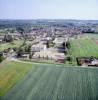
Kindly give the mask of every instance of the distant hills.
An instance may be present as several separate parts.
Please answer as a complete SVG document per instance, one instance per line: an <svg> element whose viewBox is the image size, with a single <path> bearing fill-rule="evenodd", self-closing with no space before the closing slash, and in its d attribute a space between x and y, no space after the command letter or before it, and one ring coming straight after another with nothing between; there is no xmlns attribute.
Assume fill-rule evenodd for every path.
<svg viewBox="0 0 98 100"><path fill-rule="evenodd" d="M12 20L8 19L4 20L5 19L0 19L0 28L6 28L15 27L24 26L22 27L27 26L38 26L42 25L47 26L67 26L65 25L69 26L67 25L72 26L79 26L83 25L81 26L89 25L87 26L92 25L98 25L98 20L74 20L70 19L72 20L68 19L70 20L60 19L40 19L32 20L34 19L30 20L22 20L24 19L20 20L22 19L18 20Z"/></svg>

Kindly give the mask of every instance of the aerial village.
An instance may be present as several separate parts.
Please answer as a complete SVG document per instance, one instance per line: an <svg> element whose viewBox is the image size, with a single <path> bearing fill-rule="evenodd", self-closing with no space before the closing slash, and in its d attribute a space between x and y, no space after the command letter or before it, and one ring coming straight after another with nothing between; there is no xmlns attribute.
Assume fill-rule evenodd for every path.
<svg viewBox="0 0 98 100"><path fill-rule="evenodd" d="M7 48L4 48L4 49L0 51L0 55L4 57L4 59L7 58L13 60L18 60L34 62L40 62L55 63L64 64L68 63L69 64L73 64L73 58L70 54L69 56L70 46L71 48L70 40L82 38L84 33L93 33L97 32L96 28L92 28L92 26L86 27L85 28L81 26L75 27L77 26L68 23L64 27L63 25L59 26L60 25L55 25L41 26L43 25L36 27L31 27L28 29L26 30L29 32L27 32L22 28L17 28L13 30L13 28L11 29L6 29L6 30L5 34L0 34L0 44L12 43L12 45ZM88 57L84 56L78 57L78 56L75 58L77 63L77 65L82 66L82 65L91 66L98 66L98 62L97 58L93 57L93 55ZM18 41L22 41L22 45L21 42L19 44L21 45L19 46L13 46L13 41L16 41L16 43L20 42ZM2 30L1 31L2 33Z"/></svg>

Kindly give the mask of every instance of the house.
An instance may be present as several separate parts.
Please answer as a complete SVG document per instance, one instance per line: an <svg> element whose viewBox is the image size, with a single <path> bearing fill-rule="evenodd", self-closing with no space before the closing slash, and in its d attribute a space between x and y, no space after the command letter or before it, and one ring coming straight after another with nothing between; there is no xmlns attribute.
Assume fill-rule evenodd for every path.
<svg viewBox="0 0 98 100"><path fill-rule="evenodd" d="M93 62L92 60L90 65L91 65L94 66L92 65L98 66L98 59L94 59Z"/></svg>
<svg viewBox="0 0 98 100"><path fill-rule="evenodd" d="M65 54L63 53L55 53L54 58L55 61L60 63L64 63L65 61Z"/></svg>
<svg viewBox="0 0 98 100"><path fill-rule="evenodd" d="M98 58L86 57L78 57L80 58L76 58L77 62L78 65L83 66L98 66Z"/></svg>

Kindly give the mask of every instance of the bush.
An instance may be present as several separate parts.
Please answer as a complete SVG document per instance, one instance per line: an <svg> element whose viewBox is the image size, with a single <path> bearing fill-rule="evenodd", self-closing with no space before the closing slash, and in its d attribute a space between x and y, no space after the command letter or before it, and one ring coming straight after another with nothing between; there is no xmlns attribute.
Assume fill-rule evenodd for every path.
<svg viewBox="0 0 98 100"><path fill-rule="evenodd" d="M29 54L29 59L32 59L32 53Z"/></svg>
<svg viewBox="0 0 98 100"><path fill-rule="evenodd" d="M67 61L72 62L72 58L70 56L66 58Z"/></svg>
<svg viewBox="0 0 98 100"><path fill-rule="evenodd" d="M21 57L24 52L25 52L24 48L19 48L18 52L17 53L17 57Z"/></svg>
<svg viewBox="0 0 98 100"><path fill-rule="evenodd" d="M70 42L68 42L70 41L66 42L66 46L69 50L71 46L70 47Z"/></svg>
<svg viewBox="0 0 98 100"><path fill-rule="evenodd" d="M0 56L0 64L4 59L4 57L2 56Z"/></svg>

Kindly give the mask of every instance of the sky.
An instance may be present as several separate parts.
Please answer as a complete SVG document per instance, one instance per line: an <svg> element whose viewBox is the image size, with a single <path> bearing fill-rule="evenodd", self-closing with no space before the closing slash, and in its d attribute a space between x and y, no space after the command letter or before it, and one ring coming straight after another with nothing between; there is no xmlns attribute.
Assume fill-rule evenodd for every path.
<svg viewBox="0 0 98 100"><path fill-rule="evenodd" d="M74 19L91 20L95 20L97 19L98 21L98 0L0 0L0 19Z"/></svg>

